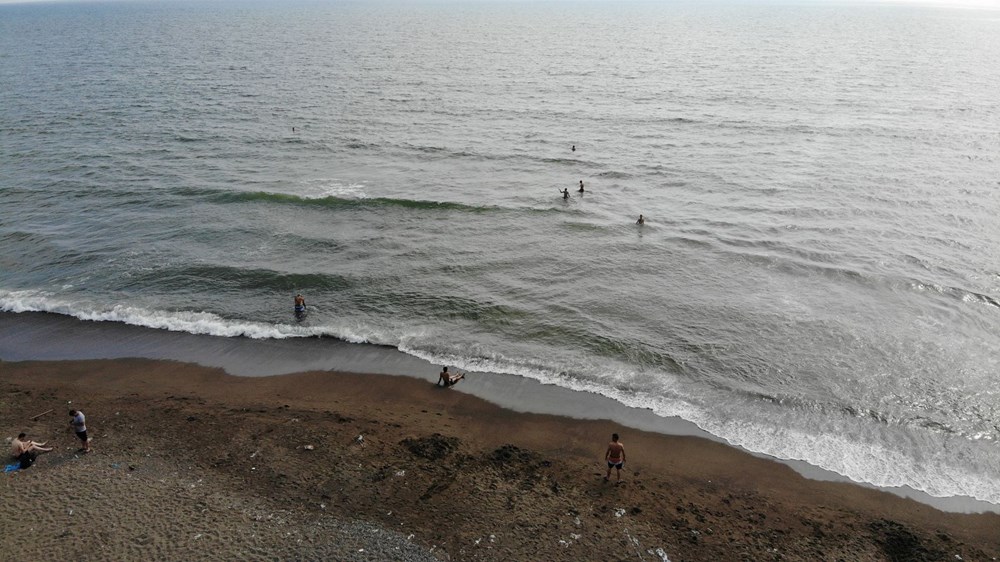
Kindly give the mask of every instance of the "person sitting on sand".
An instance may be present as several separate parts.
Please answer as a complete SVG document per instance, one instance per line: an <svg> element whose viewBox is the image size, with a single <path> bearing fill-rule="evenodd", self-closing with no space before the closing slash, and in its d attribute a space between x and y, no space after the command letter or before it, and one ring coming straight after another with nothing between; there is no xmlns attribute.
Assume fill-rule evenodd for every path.
<svg viewBox="0 0 1000 562"><path fill-rule="evenodd" d="M11 452L13 457L19 460L22 454L30 452L48 452L53 449L45 447L46 443L42 442L41 443L26 439L26 434L22 432L15 439L11 441Z"/></svg>
<svg viewBox="0 0 1000 562"><path fill-rule="evenodd" d="M644 222L644 218L642 214L640 214L638 219L636 222L637 225L643 225L645 221Z"/></svg>
<svg viewBox="0 0 1000 562"><path fill-rule="evenodd" d="M610 477L612 468L616 469L617 479L620 483L620 473L625 461L625 451L623 446L619 441L619 434L614 433L611 441L608 446L605 457L608 466L607 473L603 480L608 481Z"/></svg>
<svg viewBox="0 0 1000 562"><path fill-rule="evenodd" d="M45 447L45 443L39 443L27 439L26 434L22 432L11 443L11 452L13 457L18 461L20 469L25 469L30 467L34 462L38 454L44 452L48 452L53 449Z"/></svg>
<svg viewBox="0 0 1000 562"><path fill-rule="evenodd" d="M448 387L452 386L464 378L465 374L461 373L453 376L448 372L448 367L445 366L439 375L438 385L443 385L444 387Z"/></svg>

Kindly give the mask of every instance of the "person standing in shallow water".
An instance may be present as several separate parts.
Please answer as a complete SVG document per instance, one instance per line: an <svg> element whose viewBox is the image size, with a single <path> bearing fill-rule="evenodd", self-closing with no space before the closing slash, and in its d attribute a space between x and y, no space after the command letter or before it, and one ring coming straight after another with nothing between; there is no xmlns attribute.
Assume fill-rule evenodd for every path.
<svg viewBox="0 0 1000 562"><path fill-rule="evenodd" d="M620 482L620 473L626 459L624 447L619 441L619 434L613 433L611 441L608 446L605 457L608 466L606 475L604 478L605 481L609 481L612 469L616 469L617 481Z"/></svg>
<svg viewBox="0 0 1000 562"><path fill-rule="evenodd" d="M565 189L560 191L560 192L563 196L564 199L568 199L570 196L570 192L569 194L568 188L563 188Z"/></svg>
<svg viewBox="0 0 1000 562"><path fill-rule="evenodd" d="M581 179L579 183L579 192L582 193L585 191L584 188L584 183L582 179Z"/></svg>
<svg viewBox="0 0 1000 562"><path fill-rule="evenodd" d="M640 214L638 219L636 222L637 225L643 225L644 223L644 218L642 214Z"/></svg>

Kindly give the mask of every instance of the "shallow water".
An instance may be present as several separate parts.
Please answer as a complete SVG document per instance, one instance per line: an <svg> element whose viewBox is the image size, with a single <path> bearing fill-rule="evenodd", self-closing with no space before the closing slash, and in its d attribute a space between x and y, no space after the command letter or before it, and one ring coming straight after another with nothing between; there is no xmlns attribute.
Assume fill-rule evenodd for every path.
<svg viewBox="0 0 1000 562"><path fill-rule="evenodd" d="M1000 361L999 175L1000 21L993 12L895 6L667 4L518 4L192 3L0 6L0 83L8 85L0 112L0 311L37 311L186 332L273 340L316 335L386 345L427 361L591 392L665 416L679 416L736 445L783 458L801 459L860 481L1000 502L1000 403L993 379ZM306 295L310 315L299 323L290 313L294 293Z"/></svg>

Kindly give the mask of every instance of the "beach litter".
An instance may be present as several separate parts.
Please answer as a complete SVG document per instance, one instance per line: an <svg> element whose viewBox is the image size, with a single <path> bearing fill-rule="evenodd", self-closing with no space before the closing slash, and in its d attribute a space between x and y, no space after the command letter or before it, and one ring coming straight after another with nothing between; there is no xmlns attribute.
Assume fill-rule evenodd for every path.
<svg viewBox="0 0 1000 562"><path fill-rule="evenodd" d="M651 554L654 554L660 558L661 562L671 562L668 556L665 551L661 548L656 548L655 551L651 550L647 551Z"/></svg>

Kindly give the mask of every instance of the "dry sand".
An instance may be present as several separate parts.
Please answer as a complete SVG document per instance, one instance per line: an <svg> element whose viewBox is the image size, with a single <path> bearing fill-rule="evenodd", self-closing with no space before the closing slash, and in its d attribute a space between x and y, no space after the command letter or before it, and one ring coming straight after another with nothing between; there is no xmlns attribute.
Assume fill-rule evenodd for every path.
<svg viewBox="0 0 1000 562"><path fill-rule="evenodd" d="M647 433L605 422L510 412L455 389L442 389L415 378L322 372L262 378L233 377L214 369L160 360L0 363L0 421L8 438L21 431L57 447L30 469L3 475L0 551L14 559L133 560L539 560L799 560L988 561L1000 558L1000 516L944 513L914 501L851 484L809 481L787 467L708 440ZM629 459L620 484L604 482L603 453L611 432L621 433ZM85 411L94 452L82 455L68 425L71 406Z"/></svg>

